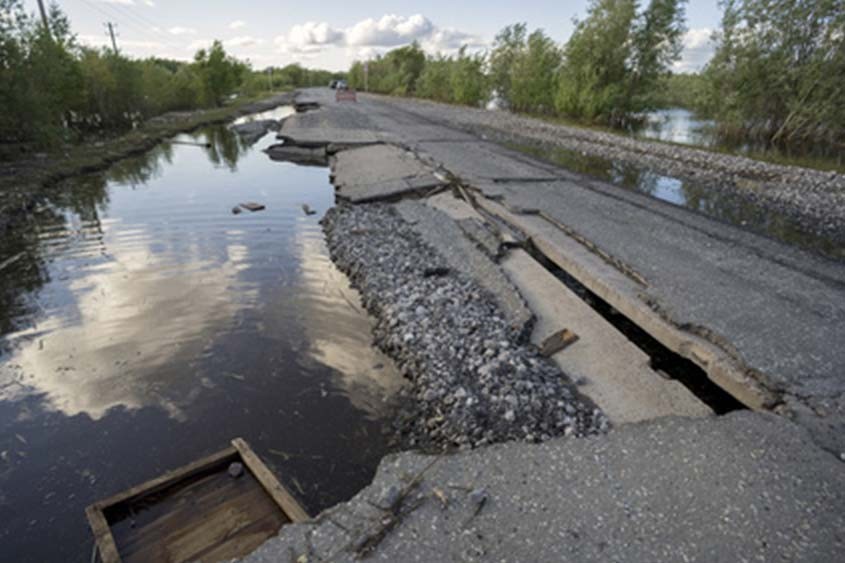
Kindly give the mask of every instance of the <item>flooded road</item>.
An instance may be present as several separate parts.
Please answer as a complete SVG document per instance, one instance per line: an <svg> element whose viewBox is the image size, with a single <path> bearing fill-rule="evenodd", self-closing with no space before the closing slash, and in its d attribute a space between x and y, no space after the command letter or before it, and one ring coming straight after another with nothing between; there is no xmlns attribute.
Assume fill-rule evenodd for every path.
<svg viewBox="0 0 845 563"><path fill-rule="evenodd" d="M0 548L3 561L88 561L93 543L82 512L87 504L227 446L232 437L244 437L312 514L352 495L369 482L380 458L388 451L387 425L400 379L390 361L370 346L370 322L346 280L328 258L318 220L335 199L325 169L271 161L260 149L276 141L272 132L250 147L221 125L178 137L142 156L120 162L104 173L76 179L58 187L52 200L38 209L30 223L0 242L0 350ZM251 200L267 206L264 211L233 213L234 206ZM257 117L283 117L288 108ZM302 203L318 212L306 216Z"/></svg>

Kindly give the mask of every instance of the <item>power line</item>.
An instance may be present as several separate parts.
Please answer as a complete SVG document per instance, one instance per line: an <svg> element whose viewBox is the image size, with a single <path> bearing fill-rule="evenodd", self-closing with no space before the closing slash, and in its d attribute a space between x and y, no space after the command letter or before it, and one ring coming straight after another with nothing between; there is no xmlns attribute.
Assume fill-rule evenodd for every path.
<svg viewBox="0 0 845 563"><path fill-rule="evenodd" d="M116 5L110 4L105 4L101 7L87 0L80 0L87 6L105 16L110 20L116 18L122 21L123 24L146 37L173 49L180 50L184 50L184 45L178 45L169 41L159 38L153 35L146 29L137 25L131 21L127 21L123 16L125 15L112 10L106 11L102 8L113 8Z"/></svg>

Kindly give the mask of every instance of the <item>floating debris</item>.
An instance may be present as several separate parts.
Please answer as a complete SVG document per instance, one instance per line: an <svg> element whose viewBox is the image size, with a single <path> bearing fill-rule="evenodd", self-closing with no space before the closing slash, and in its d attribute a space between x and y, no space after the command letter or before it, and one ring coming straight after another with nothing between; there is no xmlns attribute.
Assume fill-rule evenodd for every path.
<svg viewBox="0 0 845 563"><path fill-rule="evenodd" d="M264 210L266 207L262 204L254 202L245 202L240 204L240 207L246 210L253 212Z"/></svg>

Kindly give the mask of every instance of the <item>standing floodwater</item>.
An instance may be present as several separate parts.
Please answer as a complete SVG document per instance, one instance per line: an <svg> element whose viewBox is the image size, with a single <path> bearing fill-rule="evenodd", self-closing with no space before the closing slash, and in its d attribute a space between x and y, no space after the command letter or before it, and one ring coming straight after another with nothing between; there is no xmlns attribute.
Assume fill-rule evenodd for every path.
<svg viewBox="0 0 845 563"><path fill-rule="evenodd" d="M388 449L386 426L399 378L391 362L370 346L370 323L353 292L327 256L318 219L334 201L326 170L270 161L260 149L274 142L272 133L249 147L225 127L214 127L164 143L146 155L118 163L105 173L76 179L56 189L53 200L42 205L29 222L0 242L0 262L17 257L0 271L0 548L3 561L88 561L93 543L82 513L85 505L226 446L233 437L244 437L313 513L352 495L369 481L379 460ZM267 206L264 211L232 213L238 203L253 201ZM306 216L302 203L319 212Z"/></svg>

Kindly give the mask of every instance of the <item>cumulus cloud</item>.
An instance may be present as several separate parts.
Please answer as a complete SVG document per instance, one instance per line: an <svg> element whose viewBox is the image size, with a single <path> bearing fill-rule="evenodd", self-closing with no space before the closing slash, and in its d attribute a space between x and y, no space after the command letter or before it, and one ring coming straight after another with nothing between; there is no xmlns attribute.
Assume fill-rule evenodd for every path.
<svg viewBox="0 0 845 563"><path fill-rule="evenodd" d="M246 26L247 25L245 21L241 20L236 20L231 22L228 26L230 29L235 30L240 29Z"/></svg>
<svg viewBox="0 0 845 563"><path fill-rule="evenodd" d="M408 17L393 15L385 15L378 20L369 18L357 23L345 31L346 43L351 46L374 46L389 47L401 45L422 39L434 31L434 27L430 20L419 14Z"/></svg>
<svg viewBox="0 0 845 563"><path fill-rule="evenodd" d="M431 52L448 52L456 50L465 45L470 48L475 47L481 47L487 45L482 39L474 35L451 28L436 30L427 37L423 39L422 44L423 48Z"/></svg>
<svg viewBox="0 0 845 563"><path fill-rule="evenodd" d="M344 39L344 32L330 27L327 23L306 22L305 24L294 25L288 33L287 38L287 43L300 47L305 47L315 45L319 46L323 45L336 44Z"/></svg>
<svg viewBox="0 0 845 563"><path fill-rule="evenodd" d="M315 54L329 47L347 47L347 53L358 58L369 58L392 48L418 41L424 49L433 52L453 51L463 45L476 46L484 45L480 39L470 34L452 28L440 29L422 14L407 16L388 14L378 19L370 18L364 19L345 29L334 28L325 22L308 22L293 26L286 35L277 36L275 42L280 52L296 54Z"/></svg>
<svg viewBox="0 0 845 563"><path fill-rule="evenodd" d="M197 33L196 29L188 27L175 26L168 29L168 33L175 35L194 35Z"/></svg>
<svg viewBox="0 0 845 563"><path fill-rule="evenodd" d="M712 39L713 30L709 28L697 28L688 30L683 37L683 49L681 55L681 59L674 63L673 68L674 72L693 72L701 70L713 55L715 48Z"/></svg>
<svg viewBox="0 0 845 563"><path fill-rule="evenodd" d="M98 0L102 3L114 4L129 5L133 5L135 4L134 0Z"/></svg>

